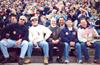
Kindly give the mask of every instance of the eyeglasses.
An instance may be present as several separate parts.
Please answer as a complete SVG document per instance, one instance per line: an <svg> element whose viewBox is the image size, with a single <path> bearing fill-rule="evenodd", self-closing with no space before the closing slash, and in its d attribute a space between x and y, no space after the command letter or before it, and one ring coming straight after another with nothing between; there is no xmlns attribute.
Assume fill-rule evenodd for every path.
<svg viewBox="0 0 100 65"><path fill-rule="evenodd" d="M21 19L23 18L19 19L25 21L25 19Z"/></svg>
<svg viewBox="0 0 100 65"><path fill-rule="evenodd" d="M30 21L37 21L39 20L35 18Z"/></svg>

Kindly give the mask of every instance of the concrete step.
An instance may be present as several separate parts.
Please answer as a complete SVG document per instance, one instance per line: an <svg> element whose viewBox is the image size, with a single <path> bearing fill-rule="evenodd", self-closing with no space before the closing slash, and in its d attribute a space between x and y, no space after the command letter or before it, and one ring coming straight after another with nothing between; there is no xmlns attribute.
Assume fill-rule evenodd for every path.
<svg viewBox="0 0 100 65"><path fill-rule="evenodd" d="M100 64L95 64L93 63L89 64L85 63L81 64L75 63L63 64L55 63L50 64L48 65L98 65ZM23 64L26 65L45 65L42 63L31 63L29 64ZM3 64L6 65L18 65L18 63L5 63L7 64ZM2 64L0 64L0 65L4 65Z"/></svg>
<svg viewBox="0 0 100 65"><path fill-rule="evenodd" d="M33 63L43 63L43 56L32 56L31 60L32 60ZM71 63L77 63L77 57L72 56L71 55L69 59ZM53 63L58 63L56 61L57 57L58 56L54 56L53 59ZM92 64L94 59L92 55L90 61ZM64 61L64 57L62 57L63 62ZM83 63L85 61L83 56ZM27 60L27 57L26 58Z"/></svg>

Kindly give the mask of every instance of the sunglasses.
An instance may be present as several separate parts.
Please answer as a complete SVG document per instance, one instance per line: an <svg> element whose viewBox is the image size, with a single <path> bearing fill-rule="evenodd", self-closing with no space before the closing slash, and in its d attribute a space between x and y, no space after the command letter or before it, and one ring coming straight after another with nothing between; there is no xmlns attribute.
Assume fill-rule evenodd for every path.
<svg viewBox="0 0 100 65"><path fill-rule="evenodd" d="M30 21L37 21L39 20L35 18Z"/></svg>
<svg viewBox="0 0 100 65"><path fill-rule="evenodd" d="M25 21L25 19L21 19L23 18L19 19Z"/></svg>

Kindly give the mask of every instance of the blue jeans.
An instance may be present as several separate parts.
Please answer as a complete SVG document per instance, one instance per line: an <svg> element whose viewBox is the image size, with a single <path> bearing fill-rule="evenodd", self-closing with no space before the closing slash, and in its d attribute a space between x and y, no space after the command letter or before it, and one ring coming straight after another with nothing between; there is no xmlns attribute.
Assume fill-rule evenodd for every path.
<svg viewBox="0 0 100 65"><path fill-rule="evenodd" d="M78 43L76 43L74 47L76 49L78 60L82 60L81 47L82 46ZM64 54L65 60L69 60L69 53L70 47L69 43L66 43L65 41L65 47Z"/></svg>
<svg viewBox="0 0 100 65"><path fill-rule="evenodd" d="M95 60L100 58L100 42L94 42L93 45L92 45L95 51L94 58ZM89 49L88 51L87 44L85 43L81 43L82 52L84 55L86 60L90 60Z"/></svg>
<svg viewBox="0 0 100 65"><path fill-rule="evenodd" d="M49 56L49 47L48 43L44 40L39 42L39 46L43 49L44 56L47 57ZM29 45L27 53L28 57L31 57L34 46L35 47L33 43L31 42L29 42L29 43L28 47Z"/></svg>
<svg viewBox="0 0 100 65"><path fill-rule="evenodd" d="M97 32L100 36L100 29L96 29Z"/></svg>
<svg viewBox="0 0 100 65"><path fill-rule="evenodd" d="M28 41L24 40L22 42L20 45L16 46L16 41L15 40L7 39L6 40L4 39L0 41L0 47L2 52L4 56L4 58L9 58L9 54L7 48L15 47L15 46L19 48L21 48L20 58L24 58L28 48Z"/></svg>

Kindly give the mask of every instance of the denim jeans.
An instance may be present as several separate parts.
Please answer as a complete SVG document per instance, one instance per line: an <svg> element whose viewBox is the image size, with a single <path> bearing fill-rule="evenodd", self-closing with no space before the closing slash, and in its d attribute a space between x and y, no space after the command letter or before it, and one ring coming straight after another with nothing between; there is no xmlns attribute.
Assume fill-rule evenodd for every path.
<svg viewBox="0 0 100 65"><path fill-rule="evenodd" d="M97 32L100 36L100 29L96 29Z"/></svg>
<svg viewBox="0 0 100 65"><path fill-rule="evenodd" d="M94 58L95 60L100 58L100 42L98 41L99 42L94 42L92 45L95 51ZM81 43L82 52L84 55L86 60L90 60L89 49L88 51L87 44L85 43Z"/></svg>
<svg viewBox="0 0 100 65"><path fill-rule="evenodd" d="M53 55L54 49L52 48L57 47L58 49L59 50L57 56L58 54L59 58L63 58L62 57L64 53L64 50L65 44L64 44L60 42L58 44L54 44L50 42L49 43L49 60L52 60L53 59Z"/></svg>
<svg viewBox="0 0 100 65"><path fill-rule="evenodd" d="M74 47L76 49L78 60L82 60L81 47L82 46L78 43L76 43ZM69 53L70 47L69 43L66 43L65 41L65 47L64 54L65 60L69 60Z"/></svg>
<svg viewBox="0 0 100 65"><path fill-rule="evenodd" d="M20 58L24 58L28 48L28 41L24 40L22 42L20 45L16 46L16 41L14 40L8 39L4 39L0 41L0 47L2 52L4 56L4 58L9 58L9 54L7 48L15 47L15 46L19 48L21 48Z"/></svg>
<svg viewBox="0 0 100 65"><path fill-rule="evenodd" d="M40 46L43 50L44 56L47 57L49 56L49 47L48 43L44 40L42 41L40 41L38 45L39 45L39 48ZM31 57L32 53L32 50L34 53L33 48L35 47L33 43L31 42L29 42L29 43L28 47L29 45L27 53L28 57Z"/></svg>

